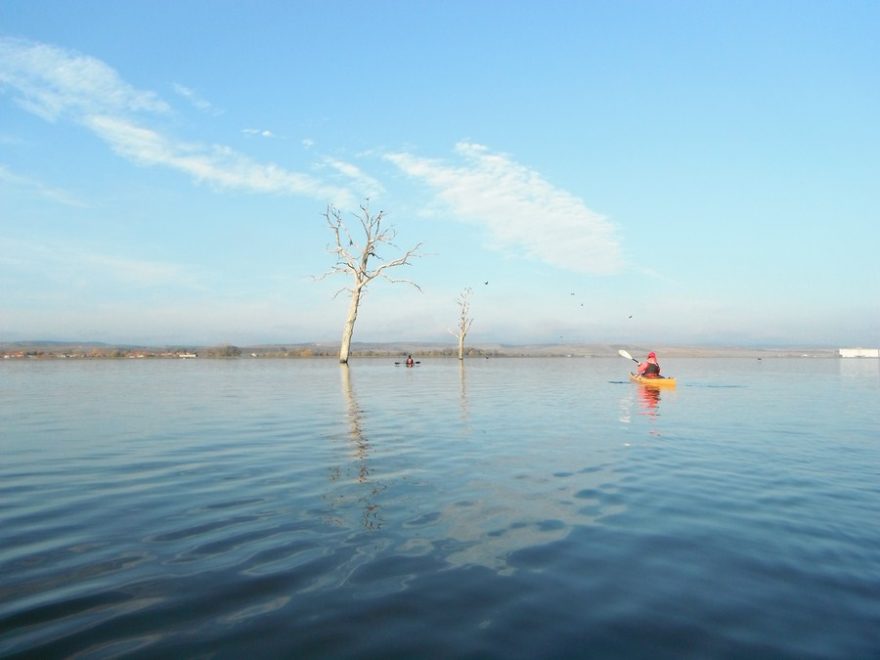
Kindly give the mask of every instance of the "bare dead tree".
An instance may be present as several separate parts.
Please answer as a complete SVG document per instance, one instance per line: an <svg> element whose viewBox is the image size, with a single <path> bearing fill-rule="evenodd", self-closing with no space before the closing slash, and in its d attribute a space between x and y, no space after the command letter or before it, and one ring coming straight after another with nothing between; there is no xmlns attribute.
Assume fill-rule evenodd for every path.
<svg viewBox="0 0 880 660"><path fill-rule="evenodd" d="M473 292L471 288L467 287L461 293L457 301L460 312L458 327L456 331L449 332L458 338L458 346L459 360L463 360L464 356L464 341L474 319L470 315L470 298Z"/></svg>
<svg viewBox="0 0 880 660"><path fill-rule="evenodd" d="M367 205L360 205L360 213L353 214L362 226L363 238L355 237L344 222L341 211L331 205L323 215L335 239L335 245L328 247L329 252L336 255L336 262L332 268L318 279L339 273L352 275L352 287L344 287L334 294L334 298L344 291L351 292L351 297L347 317L344 325L339 357L339 363L348 364L354 327L362 295L366 286L376 278L382 278L394 283L407 283L421 291L420 287L412 281L388 277L387 270L401 266L412 265L410 259L420 256L421 242L392 261L385 261L377 252L383 245L398 249L394 242L397 230L391 225L382 225L385 218L384 210L373 216ZM382 262L377 266L371 267L371 261Z"/></svg>

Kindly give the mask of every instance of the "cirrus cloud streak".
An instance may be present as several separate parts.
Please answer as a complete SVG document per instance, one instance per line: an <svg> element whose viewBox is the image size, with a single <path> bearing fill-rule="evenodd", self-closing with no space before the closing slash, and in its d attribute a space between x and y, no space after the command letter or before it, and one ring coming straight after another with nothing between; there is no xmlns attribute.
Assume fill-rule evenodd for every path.
<svg viewBox="0 0 880 660"><path fill-rule="evenodd" d="M310 175L288 170L274 164L259 163L225 146L190 144L165 135L147 124L144 117L162 115L171 112L170 106L152 92L138 90L124 81L112 68L97 59L50 45L14 38L0 37L0 89L11 89L16 102L24 109L50 122L67 119L86 127L103 140L117 153L139 164L168 167L188 174L200 181L223 187L253 191L302 195L339 204L351 204L352 197L346 188L325 183ZM178 92L191 90L178 86Z"/></svg>
<svg viewBox="0 0 880 660"><path fill-rule="evenodd" d="M420 157L404 152L387 154L386 158L409 176L422 181L434 190L440 201L461 218L484 225L495 248L509 250L572 272L607 275L619 272L623 267L620 244L613 224L606 218L588 208L580 198L551 184L537 172L512 160L509 156L492 152L485 146L468 142L459 142L454 149L462 161L458 164Z"/></svg>
<svg viewBox="0 0 880 660"><path fill-rule="evenodd" d="M75 118L94 112L140 112L165 113L170 110L169 106L152 92L139 91L123 81L113 69L98 59L23 39L0 37L0 85L10 87L17 92L16 101L20 106L48 121L54 121L67 114Z"/></svg>
<svg viewBox="0 0 880 660"><path fill-rule="evenodd" d="M158 132L118 117L94 115L84 119L83 123L110 146L117 153L139 164L146 165L159 165L185 172L201 182L205 182L225 188L235 188L264 193L283 193L300 194L321 199L336 200L338 204L350 202L350 195L345 189L325 184L311 176L287 170L273 164L261 164L227 147L217 145L210 147L202 145L191 145L171 140Z"/></svg>

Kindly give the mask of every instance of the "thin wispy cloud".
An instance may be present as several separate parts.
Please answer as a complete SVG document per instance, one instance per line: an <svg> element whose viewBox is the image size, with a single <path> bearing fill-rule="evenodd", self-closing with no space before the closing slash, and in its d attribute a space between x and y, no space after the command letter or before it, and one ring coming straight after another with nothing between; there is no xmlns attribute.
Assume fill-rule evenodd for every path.
<svg viewBox="0 0 880 660"><path fill-rule="evenodd" d="M368 175L360 168L354 164L330 157L324 157L323 163L349 180L356 189L360 197L366 197L375 199L385 192L383 185L376 179Z"/></svg>
<svg viewBox="0 0 880 660"><path fill-rule="evenodd" d="M49 186L38 180L28 177L16 174L10 170L7 166L0 164L0 183L6 184L19 189L25 190L42 198L67 206L82 208L89 207L86 203L80 200L63 190Z"/></svg>
<svg viewBox="0 0 880 660"><path fill-rule="evenodd" d="M53 46L16 38L0 37L0 85L12 89L15 101L22 107L48 121L54 121L67 114L74 119L95 112L136 112L167 113L171 108L153 92L137 90L122 80L112 68L95 58L63 50Z"/></svg>
<svg viewBox="0 0 880 660"><path fill-rule="evenodd" d="M160 133L118 117L106 116L91 116L84 121L89 128L111 146L114 151L135 162L144 165L160 165L186 173L199 181L225 188L241 189L256 192L298 194L325 200L329 199L344 203L349 201L350 195L347 190L326 184L308 175L290 171L272 164L259 163L225 146L209 146L181 143L170 140Z"/></svg>
<svg viewBox="0 0 880 660"><path fill-rule="evenodd" d="M202 97L194 90L178 83L174 83L173 88L176 93L190 103L195 108L203 112L215 115L221 114L221 111L208 101Z"/></svg>
<svg viewBox="0 0 880 660"><path fill-rule="evenodd" d="M147 287L172 285L176 287L185 286L194 289L201 289L198 276L189 269L178 264L138 259L125 258L112 255L96 254L80 255L80 263L84 263L97 272L108 273L119 282Z"/></svg>
<svg viewBox="0 0 880 660"><path fill-rule="evenodd" d="M20 106L50 122L65 117L89 129L108 144L116 153L141 165L168 167L185 173L200 181L220 187L240 189L255 192L301 195L345 205L351 202L352 196L346 189L323 182L310 175L288 170L276 165L260 163L223 145L190 144L167 136L146 124L142 116L168 113L171 108L155 94L138 90L129 85L111 68L99 60L52 46L20 39L0 38L0 87L9 89ZM180 87L177 92L186 95L187 88Z"/></svg>
<svg viewBox="0 0 880 660"><path fill-rule="evenodd" d="M460 218L481 224L487 229L493 247L514 252L574 272L593 274L614 274L622 269L621 249L614 225L605 217L588 208L580 198L551 184L536 171L516 162L506 155L492 152L485 146L462 141L454 147L460 161L455 164L421 157L405 152L387 154L386 158L409 176L422 181L434 190L440 201Z"/></svg>
<svg viewBox="0 0 880 660"><path fill-rule="evenodd" d="M96 286L117 285L144 288L172 286L177 289L184 288L195 290L204 289L203 276L194 269L185 265L153 260L139 259L105 253L69 243L30 241L0 237L0 265L10 273L31 274L66 283L79 282Z"/></svg>
<svg viewBox="0 0 880 660"><path fill-rule="evenodd" d="M241 131L246 135L265 138L269 139L277 137L273 132L267 129L246 128Z"/></svg>
<svg viewBox="0 0 880 660"><path fill-rule="evenodd" d="M23 140L17 136L10 135L6 134L0 134L0 145L8 145L12 146L19 145L23 144Z"/></svg>

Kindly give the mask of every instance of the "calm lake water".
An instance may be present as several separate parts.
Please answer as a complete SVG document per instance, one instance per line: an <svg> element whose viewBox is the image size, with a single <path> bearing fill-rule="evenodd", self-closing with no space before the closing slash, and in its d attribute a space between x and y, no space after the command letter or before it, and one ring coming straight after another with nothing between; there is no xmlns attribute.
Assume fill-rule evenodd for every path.
<svg viewBox="0 0 880 660"><path fill-rule="evenodd" d="M346 368L330 360L37 361L0 363L0 656L113 657L545 658L550 657L649 658L863 658L880 656L880 361L824 359L664 359L664 372L679 377L677 389L653 393L627 381L625 359L426 360L411 370L387 360L359 360Z"/></svg>

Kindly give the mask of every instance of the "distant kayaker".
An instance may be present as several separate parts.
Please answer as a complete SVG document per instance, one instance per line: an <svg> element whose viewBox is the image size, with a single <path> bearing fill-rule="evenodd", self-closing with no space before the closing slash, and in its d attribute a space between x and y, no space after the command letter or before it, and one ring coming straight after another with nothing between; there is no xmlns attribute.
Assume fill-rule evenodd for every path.
<svg viewBox="0 0 880 660"><path fill-rule="evenodd" d="M646 360L638 364L638 375L645 378L660 378L660 366L654 351L648 353Z"/></svg>
<svg viewBox="0 0 880 660"><path fill-rule="evenodd" d="M406 363L406 367L410 367L414 366L414 361L412 356L411 354L407 356Z"/></svg>

